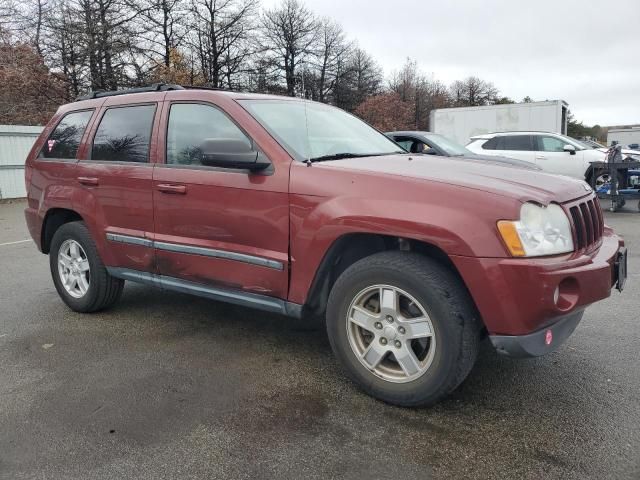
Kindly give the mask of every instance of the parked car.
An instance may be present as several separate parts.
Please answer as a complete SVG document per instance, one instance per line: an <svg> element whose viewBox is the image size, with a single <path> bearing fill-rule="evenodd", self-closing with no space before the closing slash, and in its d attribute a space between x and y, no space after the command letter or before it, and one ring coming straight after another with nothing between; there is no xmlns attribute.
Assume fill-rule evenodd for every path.
<svg viewBox="0 0 640 480"><path fill-rule="evenodd" d="M528 162L511 158L486 155L480 155L473 152L442 135L430 132L422 131L396 131L394 132L387 132L386 135L391 138L408 152L432 155L437 155L449 157L463 157L468 159L495 162L531 169L540 170L540 168L532 162Z"/></svg>
<svg viewBox="0 0 640 480"><path fill-rule="evenodd" d="M632 150L635 152L632 154L637 155L639 152L637 151L640 151L640 144L636 143L634 143L628 145L628 149Z"/></svg>
<svg viewBox="0 0 640 480"><path fill-rule="evenodd" d="M593 176L599 176L604 172L592 169L591 162L605 161L605 152L588 148L578 141L564 135L547 132L502 132L473 136L467 147L470 151L487 155L503 156L507 155L517 159L535 163L546 172L564 175L591 182Z"/></svg>
<svg viewBox="0 0 640 480"><path fill-rule="evenodd" d="M48 255L53 282L62 300L76 312L94 312L115 304L127 280L309 320L323 317L333 351L350 376L368 393L389 403L406 406L432 404L459 386L476 361L480 341L487 335L499 353L516 357L543 355L562 345L580 321L587 306L609 296L614 285L622 289L626 275L626 251L622 240L604 224L597 198L584 182L517 168L400 152L398 145L357 118L334 107L293 98L197 89L160 84L130 92L95 93L59 108L28 155L25 172L29 200L25 213L29 230L40 251ZM237 335L260 335L240 328Z"/></svg>

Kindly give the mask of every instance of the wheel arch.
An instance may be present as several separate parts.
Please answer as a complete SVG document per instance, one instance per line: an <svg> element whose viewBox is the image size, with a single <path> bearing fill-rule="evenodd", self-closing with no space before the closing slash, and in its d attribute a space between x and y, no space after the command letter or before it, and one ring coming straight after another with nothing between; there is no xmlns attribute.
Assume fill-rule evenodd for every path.
<svg viewBox="0 0 640 480"><path fill-rule="evenodd" d="M62 208L50 208L47 212L44 218L41 233L41 250L43 254L48 254L50 250L51 242L55 233L62 225L75 221L83 221L82 216L72 209Z"/></svg>
<svg viewBox="0 0 640 480"><path fill-rule="evenodd" d="M444 250L432 243L420 240L390 235L367 233L349 233L341 236L335 240L327 250L319 265L309 289L302 313L323 317L331 289L340 275L350 266L359 260L380 252L397 250L417 253L436 260L454 273L464 287L468 291L466 284L456 267Z"/></svg>

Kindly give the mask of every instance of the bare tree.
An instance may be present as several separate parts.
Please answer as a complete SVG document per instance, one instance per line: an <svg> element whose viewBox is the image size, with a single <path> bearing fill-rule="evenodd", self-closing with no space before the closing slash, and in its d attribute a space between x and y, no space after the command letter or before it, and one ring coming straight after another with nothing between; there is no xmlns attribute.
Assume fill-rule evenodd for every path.
<svg viewBox="0 0 640 480"><path fill-rule="evenodd" d="M257 14L257 0L192 0L191 8L192 22L191 28L193 32L190 43L200 63L201 72L206 82L215 87L232 86L234 75L240 72L245 59L252 51L249 45L249 37L255 26L254 18Z"/></svg>
<svg viewBox="0 0 640 480"><path fill-rule="evenodd" d="M450 93L453 101L456 106L472 106L489 105L496 102L499 92L497 88L491 83L474 76L470 76L465 79L453 82L450 88Z"/></svg>
<svg viewBox="0 0 640 480"><path fill-rule="evenodd" d="M338 66L341 60L349 54L351 46L346 40L346 36L341 26L334 21L328 18L323 18L320 23L320 31L317 48L316 57L317 77L317 100L321 102L326 102L330 93L333 91L338 77Z"/></svg>
<svg viewBox="0 0 640 480"><path fill-rule="evenodd" d="M344 63L339 62L338 67L338 76L334 94L334 103L339 107L347 110L352 111L369 96L381 93L382 87L382 70L372 57L365 51L359 47L355 47L350 54Z"/></svg>
<svg viewBox="0 0 640 480"><path fill-rule="evenodd" d="M413 128L420 130L427 130L429 127L429 116L432 109L450 106L450 102L447 88L443 83L428 77L418 69L417 63L408 58L401 70L393 74L389 83L389 87L391 91L397 93L400 99L410 105L413 118Z"/></svg>
<svg viewBox="0 0 640 480"><path fill-rule="evenodd" d="M273 56L277 68L284 76L286 84L286 93L290 96L295 96L297 79L296 75L299 67L305 63L314 52L314 45L318 37L318 23L313 13L297 0L284 0L282 4L274 9L265 11L262 17L262 33L264 40L264 45L267 53Z"/></svg>
<svg viewBox="0 0 640 480"><path fill-rule="evenodd" d="M144 0L142 12L138 21L142 23L142 34L146 47L144 54L155 59L160 58L159 63L167 69L171 68L172 52L180 47L186 34L186 26L182 20L187 12L185 0Z"/></svg>
<svg viewBox="0 0 640 480"><path fill-rule="evenodd" d="M77 10L70 7L68 2L60 1L55 7L50 9L48 15L43 23L44 33L40 50L45 52L45 57L52 68L62 73L62 77L66 81L67 101L77 96L88 87L89 73L86 63L87 62L86 39L84 32L84 25L81 18L78 18Z"/></svg>

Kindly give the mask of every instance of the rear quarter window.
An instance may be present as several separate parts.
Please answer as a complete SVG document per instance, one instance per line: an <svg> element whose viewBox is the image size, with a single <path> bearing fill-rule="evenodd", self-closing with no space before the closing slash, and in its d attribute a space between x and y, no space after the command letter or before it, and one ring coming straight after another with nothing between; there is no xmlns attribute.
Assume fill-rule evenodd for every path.
<svg viewBox="0 0 640 480"><path fill-rule="evenodd" d="M85 110L66 114L58 124L46 141L39 155L39 158L75 159L83 135L94 110Z"/></svg>

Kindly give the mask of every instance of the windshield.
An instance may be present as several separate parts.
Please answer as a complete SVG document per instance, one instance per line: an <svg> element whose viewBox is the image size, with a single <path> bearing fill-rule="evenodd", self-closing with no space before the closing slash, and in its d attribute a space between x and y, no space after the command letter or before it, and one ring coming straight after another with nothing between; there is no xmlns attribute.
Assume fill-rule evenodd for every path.
<svg viewBox="0 0 640 480"><path fill-rule="evenodd" d="M584 145L588 148L591 149L606 148L608 148L595 141L591 140L581 140L580 143Z"/></svg>
<svg viewBox="0 0 640 480"><path fill-rule="evenodd" d="M453 156L473 155L473 152L472 152L461 145L441 135L429 133L424 135L426 139L427 139L441 149L445 151L448 155Z"/></svg>
<svg viewBox="0 0 640 480"><path fill-rule="evenodd" d="M337 108L313 102L290 100L239 100L244 108L296 159L300 161L319 159L334 159L352 156L384 155L395 153L405 153L394 142L359 119Z"/></svg>

